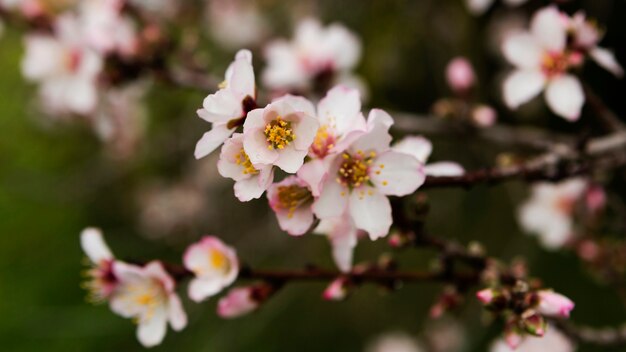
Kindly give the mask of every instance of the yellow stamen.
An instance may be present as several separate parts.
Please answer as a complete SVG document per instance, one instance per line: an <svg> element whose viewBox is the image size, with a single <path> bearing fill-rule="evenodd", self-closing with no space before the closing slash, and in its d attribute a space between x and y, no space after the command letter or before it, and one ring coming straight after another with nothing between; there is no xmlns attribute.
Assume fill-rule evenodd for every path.
<svg viewBox="0 0 626 352"><path fill-rule="evenodd" d="M296 137L291 127L291 122L284 121L280 115L277 118L266 125L264 131L268 145L268 149L283 149L291 143Z"/></svg>

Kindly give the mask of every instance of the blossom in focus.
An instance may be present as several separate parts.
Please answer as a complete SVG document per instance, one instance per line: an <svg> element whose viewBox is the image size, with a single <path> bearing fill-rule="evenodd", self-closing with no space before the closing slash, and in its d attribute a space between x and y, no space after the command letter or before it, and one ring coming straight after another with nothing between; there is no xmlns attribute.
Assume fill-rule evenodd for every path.
<svg viewBox="0 0 626 352"><path fill-rule="evenodd" d="M184 255L184 264L187 269L193 273L195 277L189 284L189 297L194 301L199 302L218 293L224 288L233 283L237 277L239 270L239 265L235 250L225 244L215 236L206 236L200 241L188 247Z"/></svg>
<svg viewBox="0 0 626 352"><path fill-rule="evenodd" d="M520 208L518 214L518 220L525 231L532 233L537 234L542 245L549 249L556 249L562 246L572 238L574 228L573 215L577 201L583 196L588 184L584 179L576 178L555 184L547 183L539 183L533 186L531 197Z"/></svg>
<svg viewBox="0 0 626 352"><path fill-rule="evenodd" d="M113 271L113 264L115 259L109 248L103 239L102 232L96 228L86 228L81 232L80 237L81 246L92 264L92 268L86 272L90 280L83 285L89 292L89 299L97 303L103 302L111 297L118 284L118 280Z"/></svg>
<svg viewBox="0 0 626 352"><path fill-rule="evenodd" d="M301 97L286 95L274 101L262 109L256 109L249 112L244 124L244 139L243 143L245 151L253 165L274 165L288 173L296 173L303 164L305 158L314 140L319 124L312 114L313 106L309 101Z"/></svg>
<svg viewBox="0 0 626 352"><path fill-rule="evenodd" d="M273 167L270 165L253 165L249 157L244 148L244 135L240 133L235 133L231 138L227 140L222 147L220 154L220 158L217 165L220 175L233 179L235 182L234 189L236 197L241 201L244 202L259 198L271 184L274 176Z"/></svg>
<svg viewBox="0 0 626 352"><path fill-rule="evenodd" d="M374 108L368 118L368 131L353 142L345 151L334 157L329 163L328 177L324 181L320 196L313 205L314 212L321 220L341 216L346 210L357 228L367 232L372 240L385 236L389 231L392 223L391 208L387 195L403 196L414 192L425 181L425 174L422 163L413 156L395 151L390 148L391 137L388 131L394 120L385 112Z"/></svg>
<svg viewBox="0 0 626 352"><path fill-rule="evenodd" d="M492 4L493 4L494 0L465 0L468 8L470 12L474 15L480 15L487 11ZM526 2L528 0L503 0L504 3L509 6L518 6Z"/></svg>
<svg viewBox="0 0 626 352"><path fill-rule="evenodd" d="M538 311L543 315L548 316L552 316L564 318L568 318L571 311L574 307L574 303L570 299L566 297L561 294L554 292L550 290L542 290L537 293L539 297L539 302Z"/></svg>
<svg viewBox="0 0 626 352"><path fill-rule="evenodd" d="M600 66L618 77L622 77L624 73L622 67L617 61L613 52L597 45L604 35L594 22L589 21L584 13L580 11L575 14L571 18L567 17L569 21L568 26L569 33L573 38L573 44L574 49L588 55L593 60Z"/></svg>
<svg viewBox="0 0 626 352"><path fill-rule="evenodd" d="M230 290L227 294L219 300L217 307L217 314L223 318L236 318L247 314L257 309L260 303L255 299L254 294L255 287L251 286L245 287L237 287Z"/></svg>
<svg viewBox="0 0 626 352"><path fill-rule="evenodd" d="M409 136L395 143L392 147L394 151L412 156L425 165L424 170L427 176L458 176L462 175L466 172L463 167L457 163L450 161L445 161L426 164L433 150L432 144L428 139L422 136Z"/></svg>
<svg viewBox="0 0 626 352"><path fill-rule="evenodd" d="M217 148L234 133L235 129L242 124L248 112L256 107L256 97L255 78L252 63L252 54L247 50L240 50L236 55L235 59L226 70L225 81L220 84L220 90L206 97L203 102L203 108L197 111L199 117L212 124L212 129L201 137L196 146L195 157L199 159L209 154Z"/></svg>
<svg viewBox="0 0 626 352"><path fill-rule="evenodd" d="M117 314L126 318L132 318L138 323L137 336L140 343L146 347L150 347L160 344L165 336L168 322L174 330L179 331L187 325L187 317L180 300L175 291L175 281L165 270L160 262L154 261L142 267L119 262L114 263L113 270L119 282L116 292L111 298L111 309Z"/></svg>
<svg viewBox="0 0 626 352"><path fill-rule="evenodd" d="M54 36L41 34L30 34L25 38L26 54L22 62L22 72L26 78L40 84L39 92L45 109L52 114L74 113L86 115L92 112L96 107L98 99L98 93L97 78L103 67L102 57L96 52L86 46L82 36L81 27L76 17L69 15L63 15L56 20L54 27Z"/></svg>
<svg viewBox="0 0 626 352"><path fill-rule="evenodd" d="M567 17L559 12L556 7L552 6L540 10L533 16L530 26L530 31L511 34L505 40L502 47L503 53L506 59L515 66L515 70L505 79L503 87L504 101L509 108L514 109L527 102L545 90L545 98L549 107L553 112L569 121L574 121L579 118L585 99L582 86L578 79L573 75L569 73L570 69L581 64L583 59L582 54L568 50L567 45L567 32L568 28Z"/></svg>
<svg viewBox="0 0 626 352"><path fill-rule="evenodd" d="M491 344L490 352L544 352L548 351L553 352L572 352L576 350L575 345L561 332L553 326L548 326L548 327L545 333L542 337L528 336L526 337L513 347L503 339L498 339Z"/></svg>
<svg viewBox="0 0 626 352"><path fill-rule="evenodd" d="M446 79L448 84L452 90L458 93L462 93L472 88L476 81L474 70L470 62L465 57L457 57L449 62L446 68Z"/></svg>
<svg viewBox="0 0 626 352"><path fill-rule="evenodd" d="M357 228L349 212L346 212L338 216L321 219L318 225L314 230L314 233L325 235L328 239L332 247L332 256L335 263L341 272L347 272L351 270L353 261L354 249L357 244L359 235L361 231Z"/></svg>
<svg viewBox="0 0 626 352"><path fill-rule="evenodd" d="M232 48L249 47L258 43L265 37L268 31L268 27L266 21L255 4L249 2L238 0L212 0L206 6L208 29L213 38L223 46L227 48Z"/></svg>
<svg viewBox="0 0 626 352"><path fill-rule="evenodd" d="M317 118L320 125L308 154L310 160L304 164L298 172L299 176L309 184L314 196L319 196L321 184L328 168L327 162L331 159L330 157L342 152L357 138L366 131L367 126L365 118L361 112L361 102L359 90L340 85L331 89L324 98L320 100L316 112L312 112Z"/></svg>
<svg viewBox="0 0 626 352"><path fill-rule="evenodd" d="M271 207L276 215L281 229L294 236L304 235L314 222L314 216L311 208L313 201L313 196L306 183L296 176L289 176L280 182L272 184L268 190L267 198Z"/></svg>
<svg viewBox="0 0 626 352"><path fill-rule="evenodd" d="M361 44L358 38L346 28L339 24L332 24L325 28L315 19L305 19L297 27L293 41L279 40L270 43L265 50L265 57L267 61L267 66L262 75L264 84L269 88L280 91L289 91L309 89L318 84L327 82L331 84L344 81L347 83L354 80L350 72L356 65L361 55Z"/></svg>

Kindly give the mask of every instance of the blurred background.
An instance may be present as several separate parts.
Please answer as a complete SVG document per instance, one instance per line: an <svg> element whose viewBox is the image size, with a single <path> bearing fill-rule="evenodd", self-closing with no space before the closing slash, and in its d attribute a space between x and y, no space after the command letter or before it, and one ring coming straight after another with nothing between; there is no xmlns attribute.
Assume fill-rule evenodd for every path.
<svg viewBox="0 0 626 352"><path fill-rule="evenodd" d="M320 236L291 237L280 231L265 198L241 205L232 194L232 182L217 175L217 152L199 162L192 157L195 143L209 126L195 115L208 91L178 88L154 81L147 94L145 131L129 157L120 158L105 147L85 125L49 122L35 102L35 87L25 81L19 70L23 52L23 30L7 24L0 42L0 312L0 340L4 351L84 351L141 350L132 322L112 314L106 305L94 306L85 301L86 293L80 287L85 258L79 246L78 233L87 226L100 226L118 258L146 260L157 258L178 262L186 246L206 234L214 234L236 247L240 258L254 266L264 268L302 267L310 262L333 268L328 242ZM328 0L296 2L261 0L251 3L263 17L265 32L259 42L251 45L257 70L264 66L260 49L269 38L291 38L298 19L313 15L323 23L342 22L362 39L363 55L356 71L367 85L369 99L365 106L426 115L438 99L452 95L444 80L445 64L458 55L466 56L475 67L480 82L474 98L496 107L500 123L533 125L571 134L589 130L587 109L578 123L570 124L550 113L539 98L516 113L505 110L500 97L499 81L509 67L498 55L497 39L504 26L525 26L529 15L548 1L530 0L522 7L510 8L497 1L483 16L472 15L461 0ZM383 334L396 331L408 334L425 346L446 342L456 342L448 351L485 351L502 330L499 324L488 324L478 303L470 298L460 309L434 321L427 314L441 288L440 284L410 284L395 292L383 292L375 286L364 286L344 303L331 303L320 300L325 283L289 284L256 313L234 320L222 320L215 315L215 298L199 305L183 299L191 323L182 333L168 332L165 342L154 351L365 351L369 344ZM473 239L482 242L490 255L507 260L520 256L528 260L530 272L577 303L572 320L594 326L613 325L626 321L626 307L612 288L593 278L571 252L545 252L533 237L523 234L515 218L516 209L528 195L528 186L519 182L469 189L426 191L432 208L426 224L432 234L466 243ZM608 30L602 46L614 48L619 61L626 64L626 1L620 0L569 1L560 7L569 12L581 8ZM471 169L494 164L497 155L505 150L475 139L458 137L433 136L435 149L431 160L454 160ZM220 77L238 47L225 47L210 32L211 15L200 13L185 31L198 34L207 69ZM626 113L625 84L594 65L587 65L581 75L621 117ZM434 257L429 251L410 251L397 254L402 268L426 268ZM356 251L356 262L373 259L391 249L383 242L360 241ZM623 203L626 190L624 178L609 179L614 200ZM581 345L579 351L601 350Z"/></svg>

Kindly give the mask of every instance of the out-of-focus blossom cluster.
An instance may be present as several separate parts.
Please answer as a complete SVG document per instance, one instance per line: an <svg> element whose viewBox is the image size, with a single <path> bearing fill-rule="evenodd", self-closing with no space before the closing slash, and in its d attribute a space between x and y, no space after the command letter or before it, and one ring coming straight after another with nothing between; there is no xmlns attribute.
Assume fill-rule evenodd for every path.
<svg viewBox="0 0 626 352"><path fill-rule="evenodd" d="M603 34L593 21L588 20L583 12L579 12L572 16L560 11L554 5L538 10L532 18L529 31L509 34L502 44L502 51L505 57L516 68L505 80L503 86L504 101L509 108L515 109L543 92L549 108L556 114L569 121L577 121L585 101L584 89L579 80L573 73L590 59L619 78L623 75L623 68L616 60L612 52L599 46Z"/></svg>

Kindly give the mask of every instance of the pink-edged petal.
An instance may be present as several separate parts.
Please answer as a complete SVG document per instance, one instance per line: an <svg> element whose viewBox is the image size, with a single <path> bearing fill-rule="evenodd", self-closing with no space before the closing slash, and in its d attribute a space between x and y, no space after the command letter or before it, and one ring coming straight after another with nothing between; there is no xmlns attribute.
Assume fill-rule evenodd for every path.
<svg viewBox="0 0 626 352"><path fill-rule="evenodd" d="M200 302L219 293L224 287L223 282L220 278L195 278L189 283L188 290L188 294L191 299L195 302Z"/></svg>
<svg viewBox="0 0 626 352"><path fill-rule="evenodd" d="M284 149L280 150L278 159L274 162L274 166L275 165L284 171L292 174L297 172L304 163L304 159L308 153L308 149L300 150L296 150L293 146L289 146Z"/></svg>
<svg viewBox="0 0 626 352"><path fill-rule="evenodd" d="M239 118L243 114L242 99L229 90L223 89L206 97L203 102L203 109L197 110L198 116L209 122L214 123L225 124L232 119Z"/></svg>
<svg viewBox="0 0 626 352"><path fill-rule="evenodd" d="M253 165L270 165L275 163L279 156L278 152L273 149L268 149L268 144L265 136L262 130L259 129L246 131L244 126L244 149L250 160Z"/></svg>
<svg viewBox="0 0 626 352"><path fill-rule="evenodd" d="M317 197L320 195L323 182L324 182L328 173L330 157L323 160L317 159L311 160L303 165L297 172L298 177L304 181L309 187L313 196Z"/></svg>
<svg viewBox="0 0 626 352"><path fill-rule="evenodd" d="M502 52L505 58L511 63L517 67L527 69L536 69L540 67L542 58L545 53L545 51L535 37L529 33L513 33L506 37L502 44Z"/></svg>
<svg viewBox="0 0 626 352"><path fill-rule="evenodd" d="M512 73L505 79L503 87L503 96L505 104L512 109L516 109L521 105L529 101L536 96L543 90L546 80L544 75L540 71L526 70L517 70Z"/></svg>
<svg viewBox="0 0 626 352"><path fill-rule="evenodd" d="M314 115L301 114L299 122L294 126L294 131L296 138L293 142L296 149L301 150L308 150L315 138L317 131L319 127L319 122L313 117Z"/></svg>
<svg viewBox="0 0 626 352"><path fill-rule="evenodd" d="M588 52L590 56L597 64L605 69L610 72L617 77L621 78L624 74L624 70L617 60L613 52L607 49L599 47L595 47Z"/></svg>
<svg viewBox="0 0 626 352"><path fill-rule="evenodd" d="M309 206L301 206L296 209L290 214L285 211L278 212L276 213L279 224L281 229L286 232L293 236L299 236L305 234L314 222L314 218L312 210Z"/></svg>
<svg viewBox="0 0 626 352"><path fill-rule="evenodd" d="M240 201L245 202L249 201L253 199L258 199L265 191L267 187L267 183L261 183L259 176L255 176L250 178L237 181L234 186L235 195Z"/></svg>
<svg viewBox="0 0 626 352"><path fill-rule="evenodd" d="M313 203L313 212L321 219L340 216L345 210L348 203L348 189L339 184L334 179L330 179L325 182L319 198Z"/></svg>
<svg viewBox="0 0 626 352"><path fill-rule="evenodd" d="M225 125L214 125L212 129L204 134L198 142L195 149L194 155L196 159L199 159L205 157L216 149L221 145L234 133L235 129L230 129Z"/></svg>
<svg viewBox="0 0 626 352"><path fill-rule="evenodd" d="M143 269L144 274L160 281L160 282L166 290L168 292L173 292L175 285L175 281L170 275L164 268L161 262L157 260L153 260L145 265Z"/></svg>
<svg viewBox="0 0 626 352"><path fill-rule="evenodd" d="M394 151L410 155L414 157L422 163L426 163L433 149L432 144L427 138L420 136L408 136L397 142L391 147Z"/></svg>
<svg viewBox="0 0 626 352"><path fill-rule="evenodd" d="M415 192L416 189L424 183L426 175L424 171L423 164L414 157L410 155L393 151L388 151L376 158L370 167L372 171L370 171L371 180L381 194L388 195L403 196Z"/></svg>
<svg viewBox="0 0 626 352"><path fill-rule="evenodd" d="M537 11L531 21L530 27L533 35L541 44L543 47L552 51L559 52L563 51L566 45L567 35L567 24L562 15L556 6L550 6Z"/></svg>
<svg viewBox="0 0 626 352"><path fill-rule="evenodd" d="M149 318L139 322L137 333L137 337L140 343L145 347L152 347L161 343L165 337L167 325L167 312L163 309L156 309Z"/></svg>
<svg viewBox="0 0 626 352"><path fill-rule="evenodd" d="M454 162L444 161L443 162L439 162L427 164L424 169L427 176L462 176L465 172L464 168L459 164Z"/></svg>
<svg viewBox="0 0 626 352"><path fill-rule="evenodd" d="M168 319L173 329L177 331L180 331L186 327L187 323L187 316L182 305L180 298L175 294L170 294L168 298Z"/></svg>
<svg viewBox="0 0 626 352"><path fill-rule="evenodd" d="M95 228L86 228L81 232L80 239L82 249L93 263L97 264L105 260L110 260L114 258L109 248L106 244L103 238L102 233L99 229Z"/></svg>
<svg viewBox="0 0 626 352"><path fill-rule="evenodd" d="M371 188L361 191L354 190L350 196L349 203L349 212L357 228L367 232L372 241L387 235L392 224L392 215L390 202L386 196Z"/></svg>
<svg viewBox="0 0 626 352"><path fill-rule="evenodd" d="M293 112L302 112L309 116L315 116L315 108L312 102L304 97L291 95L288 94L279 98L274 101L274 103L279 103L279 114L284 116Z"/></svg>
<svg viewBox="0 0 626 352"><path fill-rule="evenodd" d="M553 112L569 121L576 121L580 116L581 110L585 100L583 89L579 80L575 77L571 75L563 75L565 76L558 77L550 81L546 89L545 95L548 105Z"/></svg>

